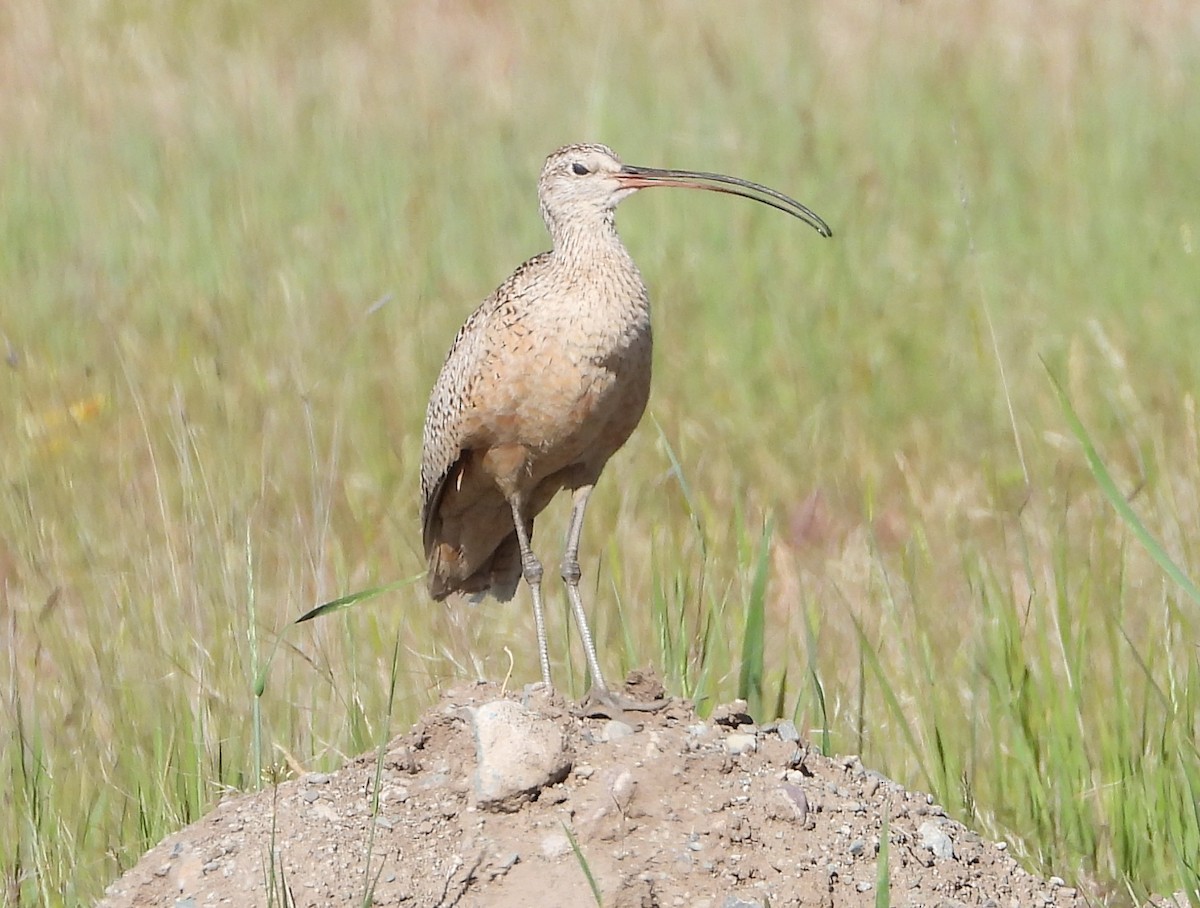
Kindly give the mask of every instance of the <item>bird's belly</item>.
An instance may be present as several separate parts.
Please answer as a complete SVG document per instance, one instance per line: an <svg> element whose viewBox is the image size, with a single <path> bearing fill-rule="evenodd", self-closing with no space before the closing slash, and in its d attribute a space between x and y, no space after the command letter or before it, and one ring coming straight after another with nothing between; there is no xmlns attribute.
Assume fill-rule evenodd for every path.
<svg viewBox="0 0 1200 908"><path fill-rule="evenodd" d="M527 449L533 465L542 462L537 472L552 471L589 456L600 455L601 463L627 439L644 411L650 384L649 341L603 355L584 355L574 351L556 351L543 356L538 369L500 370L491 408L492 424L487 430L488 442L495 445L517 444Z"/></svg>

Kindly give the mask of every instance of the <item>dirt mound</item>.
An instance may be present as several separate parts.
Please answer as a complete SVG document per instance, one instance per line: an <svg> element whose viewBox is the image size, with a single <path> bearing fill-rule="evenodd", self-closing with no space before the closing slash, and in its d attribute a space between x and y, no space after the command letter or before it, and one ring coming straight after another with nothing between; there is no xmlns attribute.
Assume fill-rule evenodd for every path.
<svg viewBox="0 0 1200 908"><path fill-rule="evenodd" d="M620 719L578 718L554 695L532 689L522 695L482 684L450 691L408 733L390 742L379 765L374 754L360 757L334 774L313 773L256 794L226 798L204 819L166 838L109 889L102 907L161 905L188 908L216 905L586 906L597 903L589 874L604 906L711 906L715 908L780 908L784 906L874 906L883 863L893 906L1083 906L1084 900L1058 880L1044 881L1024 872L998 844L985 841L945 815L926 795L912 792L865 768L856 757L827 759L805 745L790 722L753 726L739 703L717 710L710 721L700 721L688 703L676 700L654 713L626 712ZM879 851L886 822L886 865Z"/></svg>

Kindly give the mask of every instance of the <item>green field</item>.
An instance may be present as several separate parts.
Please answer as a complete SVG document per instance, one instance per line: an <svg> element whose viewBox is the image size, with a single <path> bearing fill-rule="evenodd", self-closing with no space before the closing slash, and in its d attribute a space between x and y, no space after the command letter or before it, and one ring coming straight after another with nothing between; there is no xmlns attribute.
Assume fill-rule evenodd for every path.
<svg viewBox="0 0 1200 908"><path fill-rule="evenodd" d="M793 715L814 741L928 792L1025 861L1113 904L1200 884L1200 601L1160 561L1200 578L1200 18L1190 2L938 2L562 4L358 0L8 3L0 7L0 499L0 888L8 906L89 903L152 843L207 811L222 794L333 766L400 731L451 682L479 675L520 685L539 676L529 603L435 606L415 583L309 625L288 624L319 601L422 574L418 503L420 435L427 393L461 319L522 260L546 247L534 186L544 155L567 141L605 141L632 163L727 172L772 185L810 205L835 228L833 241L766 207L712 194L648 191L621 205L618 224L651 289L657 342L655 385L646 420L600 481L584 535L585 595L608 673L650 665L704 710L747 687L758 712ZM560 583L547 582L555 675L573 696L587 685ZM561 500L540 520L536 548L555 566L568 507ZM1118 490L1107 497L1072 427L1073 406ZM1159 551L1113 503L1129 502Z"/></svg>

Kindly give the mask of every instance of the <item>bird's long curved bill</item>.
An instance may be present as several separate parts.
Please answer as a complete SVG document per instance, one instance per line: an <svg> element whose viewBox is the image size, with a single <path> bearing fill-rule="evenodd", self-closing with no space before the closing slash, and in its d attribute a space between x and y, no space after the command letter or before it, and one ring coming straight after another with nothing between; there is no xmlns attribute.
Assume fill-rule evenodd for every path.
<svg viewBox="0 0 1200 908"><path fill-rule="evenodd" d="M825 237L832 237L832 230L825 221L805 205L773 189L753 182L722 174L643 167L624 165L616 177L624 188L637 189L658 186L670 186L719 192L741 196L765 204L803 220Z"/></svg>

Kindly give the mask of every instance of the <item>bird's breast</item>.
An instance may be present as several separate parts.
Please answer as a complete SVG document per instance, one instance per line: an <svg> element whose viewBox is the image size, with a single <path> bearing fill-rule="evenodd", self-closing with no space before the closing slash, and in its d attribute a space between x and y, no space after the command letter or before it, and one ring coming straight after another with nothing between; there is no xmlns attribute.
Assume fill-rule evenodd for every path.
<svg viewBox="0 0 1200 908"><path fill-rule="evenodd" d="M489 424L478 427L488 444L521 444L532 451L555 452L555 459L577 457L580 450L607 436L620 435L618 445L626 439L644 410L650 386L651 340L648 317L598 329L586 319L562 318L551 320L529 320L510 327L505 344L490 351L487 365L480 377L482 405L475 412L489 414Z"/></svg>

